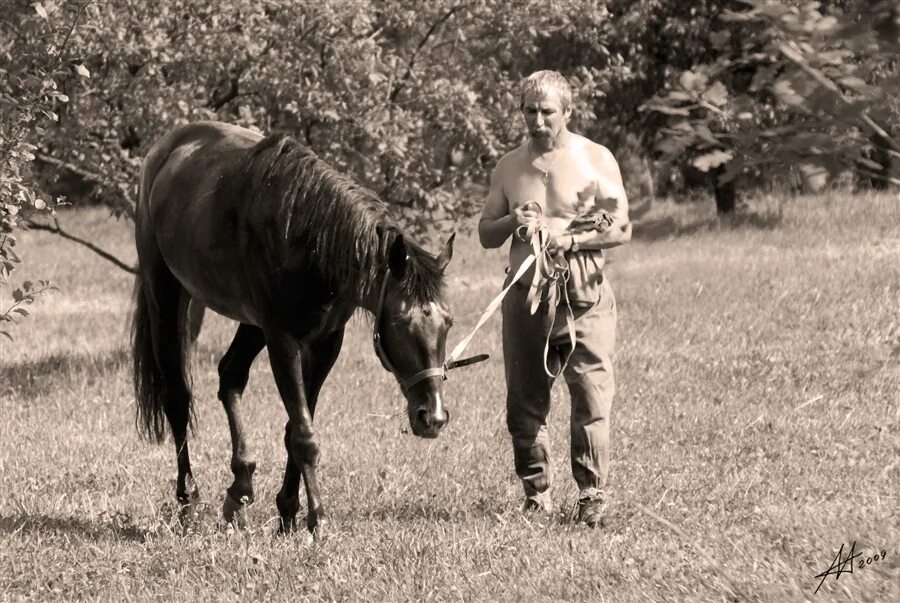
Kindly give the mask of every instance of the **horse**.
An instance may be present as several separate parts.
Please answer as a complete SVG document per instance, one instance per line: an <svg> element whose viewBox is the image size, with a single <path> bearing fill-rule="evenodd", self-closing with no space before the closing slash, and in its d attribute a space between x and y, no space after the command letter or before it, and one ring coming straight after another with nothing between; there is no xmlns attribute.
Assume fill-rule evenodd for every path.
<svg viewBox="0 0 900 603"><path fill-rule="evenodd" d="M292 137L282 134L264 135L233 125L208 120L175 128L152 146L143 162L134 222L138 261L132 322L133 374L137 427L144 437L162 444L167 423L174 441L178 474L175 495L182 509L196 508L201 494L192 473L187 435L194 422L189 362L191 332L189 306L206 307L239 323L234 338L218 365L218 397L225 409L232 441L231 469L235 478L227 490L222 509L225 521L235 522L254 499L252 480L256 465L248 450L240 404L254 358L267 347L271 370L287 414L284 442L288 455L282 486L275 499L282 533L296 529L300 480L305 484L307 503L306 528L315 535L323 531L325 512L316 475L320 450L313 421L319 392L340 352L347 322L356 311L372 314L375 354L400 384L412 433L434 439L450 418L442 397L446 338L453 319L446 301L444 272L451 258L454 233L435 256L409 238L388 213L386 204L374 193L340 173Z"/></svg>

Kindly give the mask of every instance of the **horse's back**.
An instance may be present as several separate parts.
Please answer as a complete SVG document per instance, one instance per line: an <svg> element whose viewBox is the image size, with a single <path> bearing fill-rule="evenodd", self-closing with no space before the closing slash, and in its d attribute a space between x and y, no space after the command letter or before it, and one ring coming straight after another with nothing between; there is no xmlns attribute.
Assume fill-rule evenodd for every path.
<svg viewBox="0 0 900 603"><path fill-rule="evenodd" d="M264 137L257 133L242 127L220 122L200 121L181 126L173 130L153 145L144 160L142 171L142 185L147 186L142 192L139 210L152 211L155 205L168 202L171 197L168 190L170 181L182 179L190 183L198 183L209 171L209 166L225 167L221 159L245 152L257 144Z"/></svg>
<svg viewBox="0 0 900 603"><path fill-rule="evenodd" d="M192 123L176 128L153 145L145 159L142 172L141 195L136 216L136 235L139 252L142 246L159 255L191 295L219 312L240 320L251 321L253 317L233 299L232 292L241 288L241 255L235 244L241 227L240 216L245 213L239 193L243 160L263 136L250 130L230 124L204 121Z"/></svg>

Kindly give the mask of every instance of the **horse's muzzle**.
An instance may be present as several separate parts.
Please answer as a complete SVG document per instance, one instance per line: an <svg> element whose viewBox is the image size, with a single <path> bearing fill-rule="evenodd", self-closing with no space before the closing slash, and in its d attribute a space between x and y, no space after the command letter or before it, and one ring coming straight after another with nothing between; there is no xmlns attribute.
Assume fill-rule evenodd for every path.
<svg viewBox="0 0 900 603"><path fill-rule="evenodd" d="M412 431L416 436L426 438L436 438L441 430L449 421L450 415L442 406L432 409L422 406L415 413L410 415L410 420Z"/></svg>

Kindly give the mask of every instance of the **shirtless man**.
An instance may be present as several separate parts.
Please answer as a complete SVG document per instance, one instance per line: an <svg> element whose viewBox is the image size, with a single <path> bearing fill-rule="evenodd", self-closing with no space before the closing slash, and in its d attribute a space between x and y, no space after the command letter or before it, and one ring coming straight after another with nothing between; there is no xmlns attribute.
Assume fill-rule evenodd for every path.
<svg viewBox="0 0 900 603"><path fill-rule="evenodd" d="M567 81L556 71L539 71L523 80L521 106L529 134L527 141L502 157L491 176L491 186L478 227L482 247L498 248L510 237L509 279L532 252L531 241L520 234L543 226L549 230L549 252L564 256L570 272L567 291L574 312L576 343L572 350L563 308L553 315L545 298L533 315L527 302L534 269L529 270L511 289L503 303L503 341L507 391L507 425L512 438L516 473L523 484L526 511L551 512L548 436L546 425L553 379L544 369L544 348L549 336L548 366L556 374L569 356L563 375L571 395L571 447L572 473L579 488L577 520L592 527L601 526L609 461L609 416L615 388L611 356L615 341L616 304L609 282L603 276L603 250L629 242L631 235L627 201L618 165L609 150L567 129L572 97ZM613 223L606 229L573 232L570 228L573 219L585 208L607 210Z"/></svg>

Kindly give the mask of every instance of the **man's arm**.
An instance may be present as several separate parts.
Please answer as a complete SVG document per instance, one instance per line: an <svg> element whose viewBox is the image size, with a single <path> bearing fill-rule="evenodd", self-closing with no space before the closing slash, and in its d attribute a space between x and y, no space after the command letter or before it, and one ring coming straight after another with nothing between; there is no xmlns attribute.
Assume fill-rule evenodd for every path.
<svg viewBox="0 0 900 603"><path fill-rule="evenodd" d="M503 192L502 182L498 173L502 166L498 164L491 176L490 190L487 197L478 226L479 239L481 244L484 248L497 248L503 245L513 232L517 225L516 215L510 213L508 202Z"/></svg>
<svg viewBox="0 0 900 603"><path fill-rule="evenodd" d="M596 149L591 158L591 163L595 165L600 176L596 183L595 202L602 207L607 207L613 224L602 230L589 230L577 234L580 249L606 249L616 247L630 241L632 232L632 227L628 215L628 203L619 167L617 162L610 151L604 147L597 145Z"/></svg>

